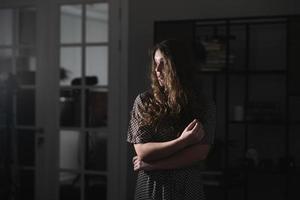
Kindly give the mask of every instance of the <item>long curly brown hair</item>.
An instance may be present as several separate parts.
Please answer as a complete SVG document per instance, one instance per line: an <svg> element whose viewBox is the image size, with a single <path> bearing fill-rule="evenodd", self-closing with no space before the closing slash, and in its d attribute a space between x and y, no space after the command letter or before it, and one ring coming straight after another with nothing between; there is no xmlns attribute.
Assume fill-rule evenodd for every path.
<svg viewBox="0 0 300 200"><path fill-rule="evenodd" d="M194 70L195 68L192 58L191 53L185 44L177 40L166 40L157 44L152 48L151 55L151 71L150 75L151 85L151 97L147 99L144 105L141 109L142 116L141 125L156 125L163 117L171 117L175 120L180 118L188 106L189 102L188 101L192 91ZM164 82L163 86L160 85L155 71L156 65L154 58L155 52L159 49L165 59L163 71Z"/></svg>

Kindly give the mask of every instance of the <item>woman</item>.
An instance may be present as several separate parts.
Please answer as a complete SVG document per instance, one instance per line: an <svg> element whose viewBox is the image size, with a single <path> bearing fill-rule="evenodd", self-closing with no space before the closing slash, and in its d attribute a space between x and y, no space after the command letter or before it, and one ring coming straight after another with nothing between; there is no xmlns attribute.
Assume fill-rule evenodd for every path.
<svg viewBox="0 0 300 200"><path fill-rule="evenodd" d="M207 100L200 92L195 89L197 86L193 80L194 70L194 66L187 50L182 43L175 40L166 40L154 46L152 54L151 83L151 90L138 95L134 103L129 126L127 141L133 144L137 155L133 159L134 170L138 172L135 199L176 200L191 200L204 199L203 186L201 181L200 166L202 161L206 159L213 140L215 128L215 105Z"/></svg>

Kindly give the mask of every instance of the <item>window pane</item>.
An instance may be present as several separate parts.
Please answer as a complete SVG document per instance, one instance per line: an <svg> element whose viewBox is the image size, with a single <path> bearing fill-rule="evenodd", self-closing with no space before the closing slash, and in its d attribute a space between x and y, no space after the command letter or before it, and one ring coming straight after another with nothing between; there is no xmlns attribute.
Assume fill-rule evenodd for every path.
<svg viewBox="0 0 300 200"><path fill-rule="evenodd" d="M31 89L26 89L22 90L18 90L17 93L17 108L16 106L17 112L17 124L20 125L34 125L35 123L35 91Z"/></svg>
<svg viewBox="0 0 300 200"><path fill-rule="evenodd" d="M290 163L290 167L292 167L292 164L298 170L300 169L300 154L299 156L300 148L299 142L300 140L300 127L298 123L297 125L291 126L290 129L289 143L290 145L290 160L291 158L289 165ZM300 171L298 171L298 177L299 175L300 177Z"/></svg>
<svg viewBox="0 0 300 200"><path fill-rule="evenodd" d="M107 169L107 130L103 128L103 131L91 131L85 134L86 139L85 160L85 168L88 170L106 171Z"/></svg>
<svg viewBox="0 0 300 200"><path fill-rule="evenodd" d="M60 58L61 76L61 80L60 84L63 85L79 85L76 83L76 79L81 78L82 74L81 69L81 59L82 61L81 54L81 48L77 47L63 47L62 49L61 47Z"/></svg>
<svg viewBox="0 0 300 200"><path fill-rule="evenodd" d="M35 49L27 48L21 48L20 50L19 48L19 53L17 57L17 74L18 80L20 84L34 85L35 83L36 62L36 60Z"/></svg>
<svg viewBox="0 0 300 200"><path fill-rule="evenodd" d="M21 130L23 131L18 131L17 141L18 147L17 145L18 153L18 158L20 163L19 164L23 166L34 166L35 164L35 131L29 130Z"/></svg>
<svg viewBox="0 0 300 200"><path fill-rule="evenodd" d="M15 199L25 200L29 199L34 200L35 194L35 174L33 170L21 170L20 173L20 184L18 190L17 196L19 196Z"/></svg>
<svg viewBox="0 0 300 200"><path fill-rule="evenodd" d="M0 10L0 45L12 45L13 41L13 29L12 31L13 23L13 11L8 9L4 9Z"/></svg>
<svg viewBox="0 0 300 200"><path fill-rule="evenodd" d="M0 73L6 72L5 73L13 72L12 71L12 49L8 48L3 48L1 49L0 50ZM1 30L0 31L0 35L2 35L1 34ZM1 39L1 37L2 36L0 36L0 41ZM1 26L0 28L1 29Z"/></svg>
<svg viewBox="0 0 300 200"><path fill-rule="evenodd" d="M61 130L60 133L60 162L59 167L62 169L79 169L80 167L80 133L79 131L67 130Z"/></svg>
<svg viewBox="0 0 300 200"><path fill-rule="evenodd" d="M82 6L80 5L65 5L67 6L62 6L60 12L61 20L60 18L61 25L60 23L61 30L60 39L61 43L79 43L83 40L81 39L82 35Z"/></svg>
<svg viewBox="0 0 300 200"><path fill-rule="evenodd" d="M81 190L80 192L80 183L81 179L79 174L77 174L69 172L61 172L60 175L60 200L78 200L82 199L80 197Z"/></svg>
<svg viewBox="0 0 300 200"><path fill-rule="evenodd" d="M97 85L106 86L108 85L108 48L106 47L87 47L86 50L86 76L93 77L97 78Z"/></svg>
<svg viewBox="0 0 300 200"><path fill-rule="evenodd" d="M86 175L85 178L85 199L88 200L93 200L106 199L107 184L107 180L106 176L92 175Z"/></svg>
<svg viewBox="0 0 300 200"><path fill-rule="evenodd" d="M270 24L272 25L266 24L268 25L255 25L251 26L250 32L249 51L250 49L249 56L249 65L250 69L261 70L281 70L286 68L286 37L287 39L286 32L286 24Z"/></svg>
<svg viewBox="0 0 300 200"><path fill-rule="evenodd" d="M86 93L86 101L87 105L86 114L86 126L91 127L103 127L107 126L107 121L108 101L108 92L100 89L95 88L93 89L89 89Z"/></svg>
<svg viewBox="0 0 300 200"><path fill-rule="evenodd" d="M289 112L290 116L289 116L291 121L300 123L300 117L299 113L300 107L300 98L299 96L297 97L290 97L290 110ZM300 148L300 145L299 146Z"/></svg>
<svg viewBox="0 0 300 200"><path fill-rule="evenodd" d="M36 10L33 8L23 8L25 9L20 9L19 18L19 34L20 44L30 45L34 45L36 42Z"/></svg>
<svg viewBox="0 0 300 200"><path fill-rule="evenodd" d="M108 42L108 3L99 3L95 4L91 4L87 5L86 10L86 41L89 42Z"/></svg>
<svg viewBox="0 0 300 200"><path fill-rule="evenodd" d="M248 181L247 186L248 198L246 199L271 199L284 200L286 196L285 192L286 184L286 176L287 175L283 174L253 173L249 173L248 176Z"/></svg>
<svg viewBox="0 0 300 200"><path fill-rule="evenodd" d="M66 127L79 127L80 125L82 113L81 112L81 97L81 93L80 89L73 89L71 90L61 90L60 95L60 100L59 98L60 104L60 125Z"/></svg>

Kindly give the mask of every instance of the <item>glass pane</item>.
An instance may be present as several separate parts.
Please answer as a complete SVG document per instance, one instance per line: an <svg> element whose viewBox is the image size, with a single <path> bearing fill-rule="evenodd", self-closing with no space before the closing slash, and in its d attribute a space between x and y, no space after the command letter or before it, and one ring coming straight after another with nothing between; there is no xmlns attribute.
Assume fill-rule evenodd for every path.
<svg viewBox="0 0 300 200"><path fill-rule="evenodd" d="M20 165L25 166L34 166L35 164L35 132L31 130L21 130L23 131L18 131L17 145L18 153L18 157Z"/></svg>
<svg viewBox="0 0 300 200"><path fill-rule="evenodd" d="M24 200L30 199L32 200L36 199L34 198L35 190L35 178L34 171L30 170L21 170L20 173L20 185L17 195L18 196L17 199Z"/></svg>
<svg viewBox="0 0 300 200"><path fill-rule="evenodd" d="M96 4L90 4L86 6L86 41L89 42L108 42L108 3L98 3Z"/></svg>
<svg viewBox="0 0 300 200"><path fill-rule="evenodd" d="M81 123L81 115L82 117L81 110L81 91L78 89L73 89L71 90L61 90L60 95L60 124L61 126L70 127L75 127L73 126L79 127Z"/></svg>
<svg viewBox="0 0 300 200"><path fill-rule="evenodd" d="M247 104L247 113L246 117L248 120L274 122L279 122L283 121L286 113L285 108L285 91L286 89L285 84L286 80L284 76L277 76L252 76L249 79L249 100ZM276 88L276 90L273 89Z"/></svg>
<svg viewBox="0 0 300 200"><path fill-rule="evenodd" d="M248 140L248 147L246 155L249 157L248 166L251 168L255 167L255 170L259 171L272 172L279 172L281 169L280 161L285 153L285 127L279 126L273 126L263 125L259 124L259 125L249 127Z"/></svg>
<svg viewBox="0 0 300 200"><path fill-rule="evenodd" d="M242 121L246 119L244 119L244 115L245 105L244 104L246 96L246 92L245 88L247 87L246 84L246 80L244 76L230 76L229 81L229 85L231 86L229 92L229 111L230 119L234 121Z"/></svg>
<svg viewBox="0 0 300 200"><path fill-rule="evenodd" d="M107 179L105 176L91 175L86 175L85 178L85 200L93 200L106 199L107 183Z"/></svg>
<svg viewBox="0 0 300 200"><path fill-rule="evenodd" d="M284 200L285 198L285 187L286 179L285 174L274 174L254 173L250 173L248 176L248 186L247 190L248 194L248 198L246 199L269 199Z"/></svg>
<svg viewBox="0 0 300 200"><path fill-rule="evenodd" d="M107 170L107 130L103 128L103 131L97 131L93 131L86 133L85 138L86 136L85 162L85 168L89 170L94 170L103 171Z"/></svg>
<svg viewBox="0 0 300 200"><path fill-rule="evenodd" d="M204 71L219 71L224 69L226 65L226 52L225 54L226 46L226 41L225 43L224 39L226 36L226 27L222 25L216 26L204 26L204 27L200 25L200 26L196 28L196 44L195 48L196 58L198 68ZM205 52L205 56L203 56L204 51Z"/></svg>
<svg viewBox="0 0 300 200"><path fill-rule="evenodd" d="M232 38L230 41L230 50L229 65L230 69L235 70L245 70L246 64L246 30L245 26L239 26L238 25L230 27L231 37Z"/></svg>
<svg viewBox="0 0 300 200"><path fill-rule="evenodd" d="M17 59L17 77L20 84L34 85L35 83L36 62L36 58L35 49L27 48L21 48L20 50L19 48L19 53Z"/></svg>
<svg viewBox="0 0 300 200"><path fill-rule="evenodd" d="M60 175L60 198L58 199L63 200L80 200L80 195L81 191L80 190L80 183L81 179L79 174L77 174L69 172L61 172Z"/></svg>
<svg viewBox="0 0 300 200"><path fill-rule="evenodd" d="M270 24L272 25L266 24L268 25L255 25L251 26L250 31L250 39L249 44L250 50L249 57L250 55L249 62L249 68L257 70L280 70L285 69L286 65L286 27L285 29L286 24Z"/></svg>
<svg viewBox="0 0 300 200"><path fill-rule="evenodd" d="M81 59L82 61L81 54L81 48L77 47L64 47L66 48L61 48L60 55L61 79L60 85L78 85L78 79L80 79L82 75L81 64L82 66Z"/></svg>
<svg viewBox="0 0 300 200"><path fill-rule="evenodd" d="M291 127L290 130L290 137L289 141L290 147L290 159L289 163L285 163L285 165L290 165L288 166L293 167L300 171L300 154L299 156L300 148L299 142L300 140L300 128L299 124L296 125ZM298 172L298 176L300 175L299 171Z"/></svg>
<svg viewBox="0 0 300 200"><path fill-rule="evenodd" d="M239 125L235 124L231 124L230 129L230 133L232 133L228 135L228 141L229 141L231 145L228 149L228 162L227 166L230 168L234 168L239 169L243 167L244 166L245 144L245 136L244 131L245 133L245 128L244 124ZM217 159L214 160L216 162L213 162L214 166L212 167L217 168L221 165L221 161L217 160L218 158L217 156L221 157L221 153L220 151L215 154ZM237 177L232 180L229 182L235 183L241 181L242 177ZM231 174L233 175L231 176L237 176L235 175Z"/></svg>
<svg viewBox="0 0 300 200"><path fill-rule="evenodd" d="M299 156L300 148L299 142L300 140L300 129L299 122L298 124L290 127L290 134L289 138L290 150L290 157L283 160L284 161L282 164L285 168L289 165L290 169L288 169L289 175L289 188L290 196L293 197L297 197L298 200L300 198L298 183L300 179L300 154ZM295 112L296 114L296 110L300 110L295 108Z"/></svg>
<svg viewBox="0 0 300 200"><path fill-rule="evenodd" d="M107 121L108 101L108 92L100 89L89 89L86 93L86 100L87 104L86 115L86 126L91 127L100 127L107 126Z"/></svg>
<svg viewBox="0 0 300 200"><path fill-rule="evenodd" d="M106 86L108 85L108 48L106 47L87 47L86 50L86 76L90 77L94 77L96 79L97 85Z"/></svg>
<svg viewBox="0 0 300 200"><path fill-rule="evenodd" d="M60 25L61 29L60 38L61 43L80 43L82 38L82 6L80 5L66 5L61 7L60 12L61 19L60 20L61 24Z"/></svg>
<svg viewBox="0 0 300 200"><path fill-rule="evenodd" d="M0 12L0 45L12 45L13 41L13 11L9 9L1 9Z"/></svg>
<svg viewBox="0 0 300 200"><path fill-rule="evenodd" d="M300 117L299 113L300 107L300 97L290 97L290 109L289 114L290 112L290 119L292 122L296 122L300 123Z"/></svg>
<svg viewBox="0 0 300 200"><path fill-rule="evenodd" d="M12 71L12 49L8 48L3 48L1 49L0 50L0 73L11 73ZM1 41L1 37L0 35L0 39ZM1 30L0 32L1 35ZM0 28L1 29L1 26Z"/></svg>
<svg viewBox="0 0 300 200"><path fill-rule="evenodd" d="M60 133L60 162L59 167L62 169L80 169L80 133L79 131L69 130L61 130Z"/></svg>
<svg viewBox="0 0 300 200"><path fill-rule="evenodd" d="M36 10L33 8L23 8L25 9L20 9L19 18L19 39L20 44L30 45L34 45L36 42Z"/></svg>
<svg viewBox="0 0 300 200"><path fill-rule="evenodd" d="M31 89L28 89L24 90L18 90L17 93L17 103L16 107L17 119L17 124L20 125L34 125L35 123L35 91Z"/></svg>

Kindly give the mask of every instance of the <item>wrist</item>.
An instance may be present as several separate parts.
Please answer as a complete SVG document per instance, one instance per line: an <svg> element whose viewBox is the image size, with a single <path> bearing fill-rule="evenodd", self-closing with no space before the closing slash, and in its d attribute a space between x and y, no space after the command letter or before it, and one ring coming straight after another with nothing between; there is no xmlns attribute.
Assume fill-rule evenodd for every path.
<svg viewBox="0 0 300 200"><path fill-rule="evenodd" d="M184 148L189 145L188 138L186 137L179 137L176 139L177 141L178 146L177 144L178 148L179 146L179 150Z"/></svg>

